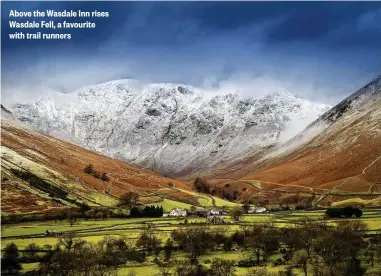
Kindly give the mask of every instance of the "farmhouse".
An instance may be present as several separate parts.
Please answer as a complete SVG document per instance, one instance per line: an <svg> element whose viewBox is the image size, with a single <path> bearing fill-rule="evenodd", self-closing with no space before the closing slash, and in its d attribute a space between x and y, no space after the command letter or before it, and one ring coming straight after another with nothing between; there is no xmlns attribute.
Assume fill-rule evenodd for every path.
<svg viewBox="0 0 381 276"><path fill-rule="evenodd" d="M207 212L207 213L209 216L212 215L220 215L221 213L221 211L217 209L209 209Z"/></svg>
<svg viewBox="0 0 381 276"><path fill-rule="evenodd" d="M45 235L46 236L60 236L62 233L55 230L46 230Z"/></svg>
<svg viewBox="0 0 381 276"><path fill-rule="evenodd" d="M207 219L207 223L214 224L224 224L226 223L224 219L223 218L218 216L212 215L213 216L208 216Z"/></svg>
<svg viewBox="0 0 381 276"><path fill-rule="evenodd" d="M174 208L176 209L171 210L169 214L170 217L186 217L187 215L187 211L185 209L181 208Z"/></svg>
<svg viewBox="0 0 381 276"><path fill-rule="evenodd" d="M266 212L266 208L262 207L251 207L248 211L249 214L256 213L262 213Z"/></svg>

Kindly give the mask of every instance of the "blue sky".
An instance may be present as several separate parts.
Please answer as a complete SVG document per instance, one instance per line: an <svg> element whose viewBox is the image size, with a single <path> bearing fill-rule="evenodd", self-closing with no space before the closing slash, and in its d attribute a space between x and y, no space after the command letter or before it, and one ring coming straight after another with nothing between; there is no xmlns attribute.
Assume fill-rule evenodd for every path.
<svg viewBox="0 0 381 276"><path fill-rule="evenodd" d="M153 82L176 82L217 89L222 93L239 91L248 95L255 95L276 90L281 87L308 99L331 104L336 103L381 73L381 2L2 2L2 89L4 98L15 92L21 95L29 95L44 87L69 92L82 86L122 78L133 78ZM70 30L72 40L9 40L9 9L27 11L53 9L59 10L108 11L110 18L89 19L98 25L95 29ZM64 19L73 22L88 19Z"/></svg>

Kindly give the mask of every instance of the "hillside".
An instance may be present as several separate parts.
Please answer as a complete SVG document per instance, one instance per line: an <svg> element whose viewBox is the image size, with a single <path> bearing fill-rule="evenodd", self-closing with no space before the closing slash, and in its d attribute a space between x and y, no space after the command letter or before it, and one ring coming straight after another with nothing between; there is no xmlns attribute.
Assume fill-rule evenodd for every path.
<svg viewBox="0 0 381 276"><path fill-rule="evenodd" d="M381 184L375 184L381 181L381 76L380 76L328 111L310 125L297 136L280 147L274 149L264 157L259 160L251 162L247 160L213 177L210 181L218 186L237 182L256 187L251 193L267 193L267 197L274 198L276 190L284 192L282 196L286 197L287 193L298 193L315 194L319 197L314 199L323 205L343 200L350 200L370 205L379 205L381 200ZM241 198L246 197L245 193L241 193Z"/></svg>
<svg viewBox="0 0 381 276"><path fill-rule="evenodd" d="M213 206L211 198L208 202L198 200L206 196L193 193L188 185L182 182L163 177L151 171L127 165L119 160L109 158L55 138L35 132L14 117L11 112L2 106L1 115L1 127L2 137L1 141L2 203L2 215L13 214L45 214L59 212L66 208L79 206L83 203L93 206L115 207L119 202L120 196L129 191L133 191L139 194L141 203L146 204L153 203L173 208L179 205ZM106 173L110 180L106 182L85 173L83 169L91 163L95 170L101 173Z"/></svg>
<svg viewBox="0 0 381 276"><path fill-rule="evenodd" d="M255 153L260 154L268 148L273 147L290 139L329 108L329 106L304 100L288 92L282 91L256 98L244 97L233 92L224 95L185 85L168 83L153 84L140 82L135 80L119 80L92 86L85 87L68 94L51 91L34 100L21 99L11 107L11 111L21 120L40 132L65 140L114 158L152 170L166 176L179 177L198 173L210 167L219 167L231 164L235 160Z"/></svg>

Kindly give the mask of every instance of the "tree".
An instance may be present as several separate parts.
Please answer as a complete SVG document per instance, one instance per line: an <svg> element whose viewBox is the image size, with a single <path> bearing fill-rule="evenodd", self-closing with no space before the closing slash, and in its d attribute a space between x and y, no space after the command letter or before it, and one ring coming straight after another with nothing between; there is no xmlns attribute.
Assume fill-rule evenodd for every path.
<svg viewBox="0 0 381 276"><path fill-rule="evenodd" d="M367 260L371 265L373 268L375 260L379 258L376 258L379 256L381 261L381 237L379 234L378 236L369 238L367 242L367 248L364 253Z"/></svg>
<svg viewBox="0 0 381 276"><path fill-rule="evenodd" d="M224 242L223 247L224 251L231 251L233 246L233 239L229 237L230 238L227 238Z"/></svg>
<svg viewBox="0 0 381 276"><path fill-rule="evenodd" d="M111 179L107 176L107 173L102 173L100 177L101 180L107 182Z"/></svg>
<svg viewBox="0 0 381 276"><path fill-rule="evenodd" d="M142 248L149 254L156 253L154 254L158 255L160 248L161 240L156 237L152 229L147 229L141 233L136 243L136 246Z"/></svg>
<svg viewBox="0 0 381 276"><path fill-rule="evenodd" d="M103 247L104 244L99 243L97 245L85 242L69 251L58 250L46 261L40 263L40 275L51 275L60 276L77 275L106 276L116 275L115 263L109 263L110 258L115 257L108 254L118 252L113 250L107 251L107 247Z"/></svg>
<svg viewBox="0 0 381 276"><path fill-rule="evenodd" d="M136 193L131 191L132 192L128 192L123 195L122 194L121 201L121 206L126 206L130 209L136 205L138 204L139 198L139 194Z"/></svg>
<svg viewBox="0 0 381 276"><path fill-rule="evenodd" d="M37 255L38 251L42 250L40 249L42 248L35 243L32 243L25 247L23 254L23 257L29 260L33 260Z"/></svg>
<svg viewBox="0 0 381 276"><path fill-rule="evenodd" d="M292 268L293 270L293 268L289 266L290 267L286 267L286 269L282 271L279 271L279 276L296 276L296 274L294 274Z"/></svg>
<svg viewBox="0 0 381 276"><path fill-rule="evenodd" d="M169 267L159 267L160 271L161 272L155 275L156 276L172 276L173 274L171 272L171 268Z"/></svg>
<svg viewBox="0 0 381 276"><path fill-rule="evenodd" d="M256 268L250 269L250 271L244 276L274 276L278 275L274 273L269 273L265 267L260 267L262 268Z"/></svg>
<svg viewBox="0 0 381 276"><path fill-rule="evenodd" d="M300 250L295 253L293 257L293 262L297 265L301 267L303 271L305 276L308 276L308 261L309 257L308 253L304 250Z"/></svg>
<svg viewBox="0 0 381 276"><path fill-rule="evenodd" d="M85 167L84 172L88 174L92 174L94 171L93 165L91 164L89 164L89 165Z"/></svg>
<svg viewBox="0 0 381 276"><path fill-rule="evenodd" d="M197 192L205 193L209 194L210 192L210 187L209 183L205 180L198 177L197 177L194 182L194 186Z"/></svg>
<svg viewBox="0 0 381 276"><path fill-rule="evenodd" d="M19 253L18 248L14 242L11 243L5 247L2 259L1 260L1 274L4 275L18 275L20 270L22 269L19 258Z"/></svg>
<svg viewBox="0 0 381 276"><path fill-rule="evenodd" d="M183 261L184 260L176 260L173 264L174 272L174 276L208 276L208 275L204 268L200 265L196 265L193 263L187 260Z"/></svg>
<svg viewBox="0 0 381 276"><path fill-rule="evenodd" d="M77 223L77 218L76 216L72 214L68 214L68 221L71 227L75 224Z"/></svg>
<svg viewBox="0 0 381 276"><path fill-rule="evenodd" d="M322 258L329 270L329 275L336 276L338 271L342 271L343 264L355 263L360 250L365 247L365 243L361 233L366 227L362 222L356 221L345 221L343 222L339 222L336 228L326 230L321 232L315 242L314 247L315 253Z"/></svg>
<svg viewBox="0 0 381 276"><path fill-rule="evenodd" d="M233 220L238 221L239 221L239 220L242 215L242 208L237 206L235 207L234 207L231 213L231 215L233 219Z"/></svg>
<svg viewBox="0 0 381 276"><path fill-rule="evenodd" d="M279 232L271 223L267 224L258 224L250 228L248 227L244 228L240 235L243 237L243 245L252 249L253 256L257 264L259 264L261 255L262 255L262 259L265 263L267 261L269 256L276 250L279 248L280 241L280 237Z"/></svg>
<svg viewBox="0 0 381 276"><path fill-rule="evenodd" d="M81 240L76 238L74 233L69 233L71 232L67 233L58 238L58 243L61 247L62 245L66 251L71 251L74 247L76 243L81 241Z"/></svg>
<svg viewBox="0 0 381 276"><path fill-rule="evenodd" d="M242 207L242 209L244 213L248 213L248 212L250 208L250 204L249 204L246 202Z"/></svg>
<svg viewBox="0 0 381 276"><path fill-rule="evenodd" d="M351 260L348 262L346 267L345 274L347 276L362 276L365 274L366 270L366 269L361 266L361 262L359 259L355 258L356 259Z"/></svg>
<svg viewBox="0 0 381 276"><path fill-rule="evenodd" d="M174 243L172 239L168 238L164 247L164 255L165 259L167 262L171 259L174 248Z"/></svg>
<svg viewBox="0 0 381 276"><path fill-rule="evenodd" d="M290 260L294 252L300 250L304 249L307 253L309 258L310 257L314 241L317 237L319 233L322 233L327 230L327 225L323 222L318 222L311 220L306 219L298 222L295 227L285 228L281 230L282 241L287 245L287 252L284 253L288 255L286 259Z"/></svg>
<svg viewBox="0 0 381 276"><path fill-rule="evenodd" d="M235 274L234 261L226 260L218 258L214 258L211 264L210 271L210 275L213 276L234 276Z"/></svg>
<svg viewBox="0 0 381 276"><path fill-rule="evenodd" d="M173 231L171 235L174 241L178 244L181 249L190 254L191 261L195 262L199 256L205 253L206 251L211 249L214 245L214 239L209 227L201 227L184 228Z"/></svg>

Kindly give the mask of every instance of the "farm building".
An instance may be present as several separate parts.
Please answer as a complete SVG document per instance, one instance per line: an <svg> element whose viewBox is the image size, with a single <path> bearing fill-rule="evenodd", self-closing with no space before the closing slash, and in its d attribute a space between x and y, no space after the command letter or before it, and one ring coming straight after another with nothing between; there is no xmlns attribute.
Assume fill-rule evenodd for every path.
<svg viewBox="0 0 381 276"><path fill-rule="evenodd" d="M208 216L207 219L207 223L212 224L224 224L226 223L224 219L221 217L214 215L210 216Z"/></svg>
<svg viewBox="0 0 381 276"><path fill-rule="evenodd" d="M217 209L209 209L207 212L208 215L220 215L221 213L221 211Z"/></svg>
<svg viewBox="0 0 381 276"><path fill-rule="evenodd" d="M55 230L46 230L45 235L46 236L60 236L62 233Z"/></svg>
<svg viewBox="0 0 381 276"><path fill-rule="evenodd" d="M171 210L169 214L170 217L186 217L187 215L187 210L186 210L182 208L176 208L172 210Z"/></svg>
<svg viewBox="0 0 381 276"><path fill-rule="evenodd" d="M248 211L249 214L256 213L262 213L266 212L266 208L262 207L251 207Z"/></svg>

